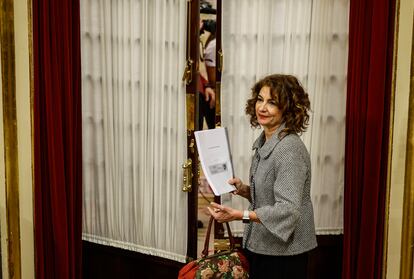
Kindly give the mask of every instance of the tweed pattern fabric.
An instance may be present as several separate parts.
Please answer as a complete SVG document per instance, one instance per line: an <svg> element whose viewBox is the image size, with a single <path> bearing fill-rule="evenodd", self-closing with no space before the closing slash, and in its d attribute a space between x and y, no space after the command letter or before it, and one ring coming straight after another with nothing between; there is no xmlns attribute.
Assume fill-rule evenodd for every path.
<svg viewBox="0 0 414 279"><path fill-rule="evenodd" d="M313 208L310 196L311 169L310 156L304 144L297 134L289 134L279 138L278 134L284 128L282 124L269 140L265 141L264 133L262 133L252 146L255 151L250 170L250 188L252 200L249 209L255 211L261 223L252 222L246 225L243 240L243 247L255 253L267 255L296 255L310 250L317 247L314 221Z"/></svg>

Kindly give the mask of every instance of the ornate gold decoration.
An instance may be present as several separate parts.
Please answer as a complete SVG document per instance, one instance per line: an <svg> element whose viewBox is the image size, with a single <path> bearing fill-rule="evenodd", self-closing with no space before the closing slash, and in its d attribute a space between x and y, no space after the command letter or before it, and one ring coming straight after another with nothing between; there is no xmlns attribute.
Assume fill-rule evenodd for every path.
<svg viewBox="0 0 414 279"><path fill-rule="evenodd" d="M21 279L21 259L20 236L19 192L19 179L18 156L17 126L16 105L16 87L15 64L14 11L13 0L0 0L0 27L2 74L3 109L5 169L6 205L7 230L8 246L8 261L9 277L12 279Z"/></svg>

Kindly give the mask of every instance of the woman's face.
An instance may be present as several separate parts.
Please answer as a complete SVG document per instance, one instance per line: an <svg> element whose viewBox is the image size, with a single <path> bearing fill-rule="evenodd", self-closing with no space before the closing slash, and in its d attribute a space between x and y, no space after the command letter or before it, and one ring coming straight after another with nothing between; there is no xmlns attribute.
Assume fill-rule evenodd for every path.
<svg viewBox="0 0 414 279"><path fill-rule="evenodd" d="M270 91L270 89L267 85L261 88L258 96L255 107L256 116L259 124L265 129L271 130L275 130L279 127L282 122L282 118L283 114L281 110L277 107L276 102L272 97Z"/></svg>

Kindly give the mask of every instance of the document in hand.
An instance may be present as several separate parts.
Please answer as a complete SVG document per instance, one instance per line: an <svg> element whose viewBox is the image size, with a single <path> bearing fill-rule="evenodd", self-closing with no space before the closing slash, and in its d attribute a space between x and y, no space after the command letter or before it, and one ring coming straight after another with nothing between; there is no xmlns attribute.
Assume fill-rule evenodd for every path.
<svg viewBox="0 0 414 279"><path fill-rule="evenodd" d="M195 132L195 137L200 159L201 165L208 182L213 191L216 196L236 190L234 186L227 183L229 179L233 178L233 169L227 131L225 128L215 128L217 129L204 130Z"/></svg>

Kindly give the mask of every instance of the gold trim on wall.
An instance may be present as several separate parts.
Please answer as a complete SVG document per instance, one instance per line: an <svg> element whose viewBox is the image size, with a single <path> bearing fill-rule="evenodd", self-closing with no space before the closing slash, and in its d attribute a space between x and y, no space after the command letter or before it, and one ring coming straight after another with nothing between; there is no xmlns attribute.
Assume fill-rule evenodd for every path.
<svg viewBox="0 0 414 279"><path fill-rule="evenodd" d="M412 42L411 59L410 86L408 120L407 143L407 150L405 170L405 180L404 195L403 214L402 236L401 247L401 260L400 279L413 279L413 273L414 233L414 157L414 18L413 20Z"/></svg>
<svg viewBox="0 0 414 279"><path fill-rule="evenodd" d="M6 201L7 235L7 240L9 278L14 279L21 279L21 258L20 235L19 193L19 178L18 155L17 128L16 99L15 53L14 22L14 5L13 0L0 0L0 27L2 78L3 106L4 146Z"/></svg>
<svg viewBox="0 0 414 279"><path fill-rule="evenodd" d="M35 208L34 209L35 201L35 179L34 160L35 156L34 137L34 69L33 46L33 21L32 4L32 0L27 0L28 22L28 34L29 64L29 68L30 90L30 110L31 132L31 149L32 157L31 155L32 163L31 161L32 175L32 184L33 212L34 214ZM35 226L33 226L33 235L35 235ZM33 213L33 221L35 220Z"/></svg>
<svg viewBox="0 0 414 279"><path fill-rule="evenodd" d="M384 228L383 249L382 270L382 274L381 278L385 279L387 274L388 241L389 219L389 213L391 185L392 164L393 148L394 123L395 105L396 80L397 72L398 44L399 27L400 9L400 0L396 0L395 7L394 29L393 44L392 76L391 85L390 109L389 130L388 155L387 171L386 192L385 197Z"/></svg>
<svg viewBox="0 0 414 279"><path fill-rule="evenodd" d="M32 0L27 0L28 24L28 39L29 61L30 99L30 110L31 132L31 157L32 187L32 194L33 216L33 228L34 250L33 252L34 258L35 271L38 260L36 256L36 237L35 230L36 226L35 219L35 168L34 170L35 163L34 126L34 65L33 30L33 19Z"/></svg>
<svg viewBox="0 0 414 279"><path fill-rule="evenodd" d="M28 14L28 36L29 62L30 94L31 126L32 127L31 131L32 153L32 177L34 177L34 121L34 71L33 48L33 30L32 7L32 0L27 0L27 2L28 8L27 6ZM33 198L34 196L34 178L33 180Z"/></svg>
<svg viewBox="0 0 414 279"><path fill-rule="evenodd" d="M187 93L186 96L186 105L187 125L187 131L191 133L192 132L195 130L195 123L196 105L195 106L196 99L196 95L192 93Z"/></svg>

